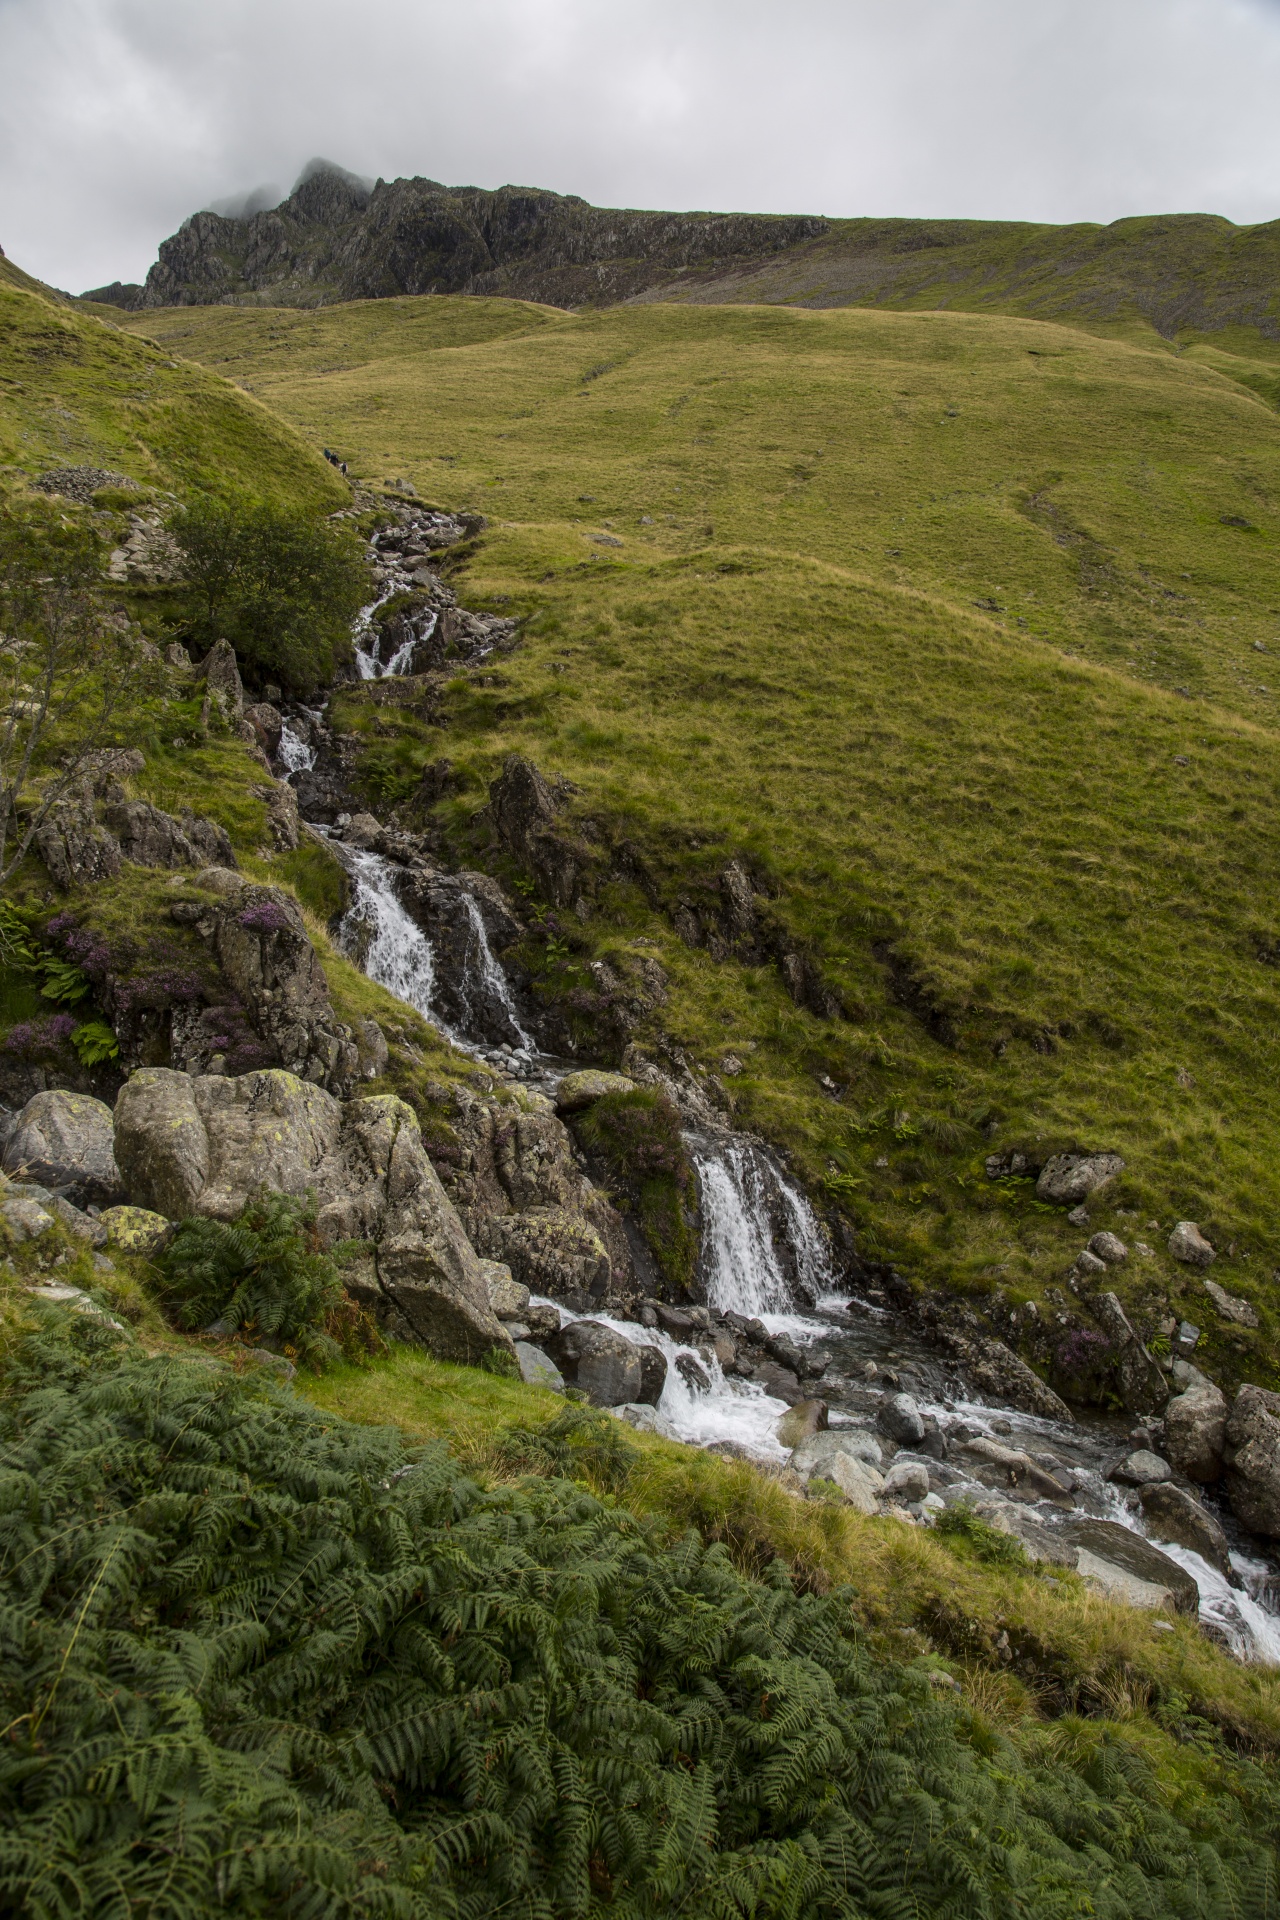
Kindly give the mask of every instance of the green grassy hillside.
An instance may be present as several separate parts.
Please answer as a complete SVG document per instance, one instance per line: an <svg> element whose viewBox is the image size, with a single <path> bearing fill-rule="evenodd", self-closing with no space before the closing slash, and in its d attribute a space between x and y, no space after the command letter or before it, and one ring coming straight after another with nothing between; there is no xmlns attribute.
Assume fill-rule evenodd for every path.
<svg viewBox="0 0 1280 1920"><path fill-rule="evenodd" d="M197 365L179 363L152 341L131 338L85 309L59 300L6 261L0 261L0 478L0 485L10 492L49 469L88 464L119 472L143 485L182 495L195 488L218 494L242 492L318 510L342 504L346 491L321 456L278 417Z"/></svg>
<svg viewBox="0 0 1280 1920"><path fill-rule="evenodd" d="M146 318L158 337L219 359L312 438L329 440L371 477L411 476L424 496L483 509L492 520L465 591L526 615L525 644L494 673L452 689L439 726L357 696L344 715L368 733L370 792L382 807L410 793L419 764L444 752L464 770L458 834L506 752L517 748L581 786L580 810L642 846L668 906L709 886L730 855L747 855L781 917L841 991L850 1018L826 1023L791 1005L774 970L713 962L627 891L577 938L585 958L634 939L658 940L674 983L667 1024L709 1072L730 1052L746 1065L731 1083L739 1115L801 1151L813 1184L828 1180L864 1236L917 1274L1049 1323L1077 1235L1056 1215L984 1183L980 1161L993 1142L1113 1144L1132 1170L1105 1210L1126 1239L1156 1246L1122 1281L1153 1332L1166 1312L1214 1322L1200 1282L1164 1258L1163 1238L1176 1218L1196 1217L1222 1247L1217 1277L1259 1303L1262 1332L1214 1331L1227 1370L1269 1370L1280 1322L1269 1274L1280 1257L1273 1095L1277 1063L1275 794L1280 784L1272 656L1280 642L1280 419L1255 395L1190 359L1036 322L955 315L638 307L558 320L539 309L523 331L503 335L482 302L370 303L303 316L187 309ZM358 365L321 370L338 337ZM471 312L487 337L460 343Z"/></svg>

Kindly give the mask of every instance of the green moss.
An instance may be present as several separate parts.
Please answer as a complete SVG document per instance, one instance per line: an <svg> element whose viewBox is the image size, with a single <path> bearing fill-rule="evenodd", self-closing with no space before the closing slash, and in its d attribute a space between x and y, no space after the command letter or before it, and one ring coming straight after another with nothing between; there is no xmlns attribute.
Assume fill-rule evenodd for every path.
<svg viewBox="0 0 1280 1920"><path fill-rule="evenodd" d="M605 1095L582 1114L574 1125L579 1137L629 1199L652 1255L667 1285L678 1294L692 1286L698 1255L695 1184L691 1162L682 1137L680 1116L666 1095L644 1087Z"/></svg>

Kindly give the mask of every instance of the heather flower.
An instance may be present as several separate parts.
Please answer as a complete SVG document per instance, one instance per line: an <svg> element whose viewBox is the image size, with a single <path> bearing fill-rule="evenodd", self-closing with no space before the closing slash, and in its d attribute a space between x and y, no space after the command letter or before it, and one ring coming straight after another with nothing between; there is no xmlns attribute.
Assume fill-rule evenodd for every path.
<svg viewBox="0 0 1280 1920"><path fill-rule="evenodd" d="M289 921L284 909L274 902L268 900L255 903L238 916L239 924L247 929L264 932L276 932L288 928Z"/></svg>
<svg viewBox="0 0 1280 1920"><path fill-rule="evenodd" d="M73 1015L57 1014L42 1020L24 1022L14 1026L6 1036L3 1043L5 1050L25 1059L32 1059L56 1053L66 1044L77 1022Z"/></svg>

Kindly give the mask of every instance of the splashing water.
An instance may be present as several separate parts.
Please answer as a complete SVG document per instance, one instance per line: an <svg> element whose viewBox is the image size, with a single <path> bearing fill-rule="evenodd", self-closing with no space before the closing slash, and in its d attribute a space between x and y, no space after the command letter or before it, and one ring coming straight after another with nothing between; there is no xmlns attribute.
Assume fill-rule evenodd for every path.
<svg viewBox="0 0 1280 1920"><path fill-rule="evenodd" d="M277 756L285 771L286 777L299 772L311 770L316 765L317 749L305 742L289 719L284 718Z"/></svg>
<svg viewBox="0 0 1280 1920"><path fill-rule="evenodd" d="M800 1289L815 1299L828 1292L832 1283L822 1232L810 1205L762 1152L746 1141L730 1137L720 1142L695 1138L691 1142L700 1185L704 1222L703 1255L709 1305L718 1311L734 1310L752 1316L785 1311L794 1305L793 1293L778 1255L772 1212L781 1212L795 1259Z"/></svg>
<svg viewBox="0 0 1280 1920"><path fill-rule="evenodd" d="M470 932L466 950L467 968L478 976L480 992L498 1005L523 1048L532 1054L538 1052L537 1043L521 1024L508 979L492 952L480 907L473 894L463 891L462 904Z"/></svg>
<svg viewBox="0 0 1280 1920"><path fill-rule="evenodd" d="M378 652L382 637L373 624L377 611L403 588L394 580L380 598L361 610L353 626L352 633L356 666L362 680L370 680L402 676L409 672L416 647L434 632L438 617L434 610L429 613L427 623L420 634L411 632L408 639L384 664Z"/></svg>
<svg viewBox="0 0 1280 1920"><path fill-rule="evenodd" d="M441 1028L442 1024L430 1009L435 980L431 943L397 899L391 880L389 862L371 851L345 847L342 854L355 883L355 898L340 926L339 945L362 964L365 974Z"/></svg>

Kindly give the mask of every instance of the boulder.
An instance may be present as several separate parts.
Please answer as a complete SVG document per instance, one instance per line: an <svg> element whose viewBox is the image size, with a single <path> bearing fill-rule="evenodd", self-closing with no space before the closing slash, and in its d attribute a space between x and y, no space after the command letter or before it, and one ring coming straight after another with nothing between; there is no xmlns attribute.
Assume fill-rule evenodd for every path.
<svg viewBox="0 0 1280 1920"><path fill-rule="evenodd" d="M240 719L244 711L244 693L235 650L227 640L221 639L215 643L198 670L198 677L204 680L209 694L222 709L227 718Z"/></svg>
<svg viewBox="0 0 1280 1920"><path fill-rule="evenodd" d="M1253 1385L1244 1385L1238 1393L1226 1424L1225 1462L1227 1490L1235 1516L1253 1532L1269 1538L1280 1538L1280 1395Z"/></svg>
<svg viewBox="0 0 1280 1920"><path fill-rule="evenodd" d="M253 728L258 743L269 757L274 756L279 748L283 725L282 716L278 708L269 702L263 701L245 706L243 716Z"/></svg>
<svg viewBox="0 0 1280 1920"><path fill-rule="evenodd" d="M838 1458L849 1459L874 1472L877 1489L882 1482L881 1468L883 1457L880 1446L874 1435L865 1429L825 1429L811 1436L793 1451L789 1464L803 1481L816 1474L831 1479L830 1464Z"/></svg>
<svg viewBox="0 0 1280 1920"><path fill-rule="evenodd" d="M766 1360L755 1366L749 1376L770 1397L784 1401L790 1407L806 1396L795 1373L771 1360Z"/></svg>
<svg viewBox="0 0 1280 1920"><path fill-rule="evenodd" d="M514 1343L514 1350L524 1384L547 1388L558 1393L563 1393L565 1386L564 1377L549 1356L539 1348L522 1341Z"/></svg>
<svg viewBox="0 0 1280 1920"><path fill-rule="evenodd" d="M1243 1298L1229 1294L1213 1280L1206 1280L1205 1289L1221 1316L1232 1323L1256 1330L1259 1325L1259 1316L1255 1307Z"/></svg>
<svg viewBox="0 0 1280 1920"><path fill-rule="evenodd" d="M614 1328L593 1320L576 1320L565 1326L550 1344L554 1357L567 1378L580 1388L595 1406L608 1407L641 1401L642 1374L640 1349Z"/></svg>
<svg viewBox="0 0 1280 1920"><path fill-rule="evenodd" d="M530 1288L515 1280L509 1267L503 1263L481 1259L480 1264L492 1309L499 1319L516 1319L524 1316L530 1304Z"/></svg>
<svg viewBox="0 0 1280 1920"><path fill-rule="evenodd" d="M38 1093L21 1109L4 1150L3 1169L10 1177L31 1180L62 1192L74 1205L110 1205L124 1197L124 1188L114 1155L112 1112L104 1103L87 1095L58 1090Z"/></svg>
<svg viewBox="0 0 1280 1920"><path fill-rule="evenodd" d="M1220 1522L1195 1496L1169 1481L1141 1487L1139 1494L1145 1520L1154 1538L1175 1543L1194 1551L1234 1582L1236 1577L1230 1565L1228 1541Z"/></svg>
<svg viewBox="0 0 1280 1920"><path fill-rule="evenodd" d="M670 1422L651 1404L643 1402L621 1404L610 1409L613 1415L635 1430L652 1433L668 1439L677 1439L678 1435Z"/></svg>
<svg viewBox="0 0 1280 1920"><path fill-rule="evenodd" d="M674 1367L691 1391L701 1394L710 1393L711 1383L709 1376L696 1358L690 1354L682 1353L675 1358Z"/></svg>
<svg viewBox="0 0 1280 1920"><path fill-rule="evenodd" d="M1168 1461L1148 1449L1137 1449L1112 1466L1107 1473L1107 1479L1121 1485L1143 1488L1171 1480L1173 1471Z"/></svg>
<svg viewBox="0 0 1280 1920"><path fill-rule="evenodd" d="M582 1111L606 1095L636 1091L637 1083L624 1075L598 1070L581 1070L565 1076L557 1087L555 1104L557 1112L564 1114Z"/></svg>
<svg viewBox="0 0 1280 1920"><path fill-rule="evenodd" d="M1107 1231L1101 1231L1094 1234L1088 1243L1088 1251L1107 1265L1117 1265L1122 1263L1128 1258L1128 1249L1123 1241L1115 1234Z"/></svg>
<svg viewBox="0 0 1280 1920"><path fill-rule="evenodd" d="M659 1347L649 1344L639 1347L641 1366L641 1388L637 1397L640 1402L656 1407L660 1402L666 1382L668 1367L666 1356Z"/></svg>
<svg viewBox="0 0 1280 1920"><path fill-rule="evenodd" d="M1052 1156L1045 1164L1037 1180L1036 1192L1040 1199L1056 1204L1075 1205L1104 1186L1124 1169L1125 1162L1118 1153L1104 1151L1086 1154L1073 1152Z"/></svg>
<svg viewBox="0 0 1280 1920"><path fill-rule="evenodd" d="M1080 1516L1064 1523L1063 1534L1075 1551L1076 1568L1085 1580L1110 1598L1131 1606L1155 1610L1175 1610L1195 1618L1199 1608L1199 1589L1193 1577L1144 1538L1118 1523Z"/></svg>
<svg viewBox="0 0 1280 1920"><path fill-rule="evenodd" d="M33 1198L17 1194L0 1187L0 1223L5 1237L19 1243L36 1238L54 1226L54 1213Z"/></svg>
<svg viewBox="0 0 1280 1920"><path fill-rule="evenodd" d="M1169 1254L1181 1263L1203 1268L1208 1267L1216 1259L1216 1252L1211 1244L1201 1233L1197 1224L1190 1221L1180 1221L1172 1231L1167 1242Z"/></svg>
<svg viewBox="0 0 1280 1920"><path fill-rule="evenodd" d="M985 1436L975 1436L960 1442L964 1450L993 1470L1001 1485L1016 1489L1024 1496L1034 1500L1047 1499L1061 1505L1074 1506L1072 1495L1055 1475L1035 1462L1025 1451L1008 1447L998 1441Z"/></svg>
<svg viewBox="0 0 1280 1920"><path fill-rule="evenodd" d="M1221 1391L1194 1369L1186 1368L1186 1372L1196 1374L1196 1380L1167 1404L1164 1414L1164 1446L1169 1459L1177 1471L1192 1481L1207 1484L1221 1478L1226 1437L1227 1402ZM1175 1363L1175 1376L1181 1363Z"/></svg>
<svg viewBox="0 0 1280 1920"><path fill-rule="evenodd" d="M349 1290L396 1334L448 1359L476 1363L495 1347L511 1353L512 1343L491 1309L484 1273L425 1151L415 1113L393 1094L340 1102L320 1088L277 1069L233 1077L194 1076L146 1067L130 1077L117 1100L116 1140L131 1197L165 1216L180 1219L194 1213L232 1220L260 1188L301 1197L312 1190L321 1197L316 1226L323 1245L351 1239L372 1243L372 1253Z"/></svg>
<svg viewBox="0 0 1280 1920"><path fill-rule="evenodd" d="M613 1270L608 1250L596 1230L577 1213L563 1208L530 1208L522 1213L482 1216L474 1228L475 1243L487 1258L506 1263L515 1277L531 1291L559 1298L603 1300L608 1295Z"/></svg>
<svg viewBox="0 0 1280 1920"><path fill-rule="evenodd" d="M846 1452L834 1452L828 1456L805 1477L807 1487L816 1480L834 1483L848 1503L864 1514L873 1515L878 1511L877 1504L883 1484L882 1476L876 1469L857 1456Z"/></svg>
<svg viewBox="0 0 1280 1920"><path fill-rule="evenodd" d="M828 1427L828 1403L818 1399L798 1401L778 1422L776 1436L780 1444L790 1451Z"/></svg>
<svg viewBox="0 0 1280 1920"><path fill-rule="evenodd" d="M962 1368L979 1396L1048 1418L1072 1424L1075 1418L1064 1401L1003 1341L974 1326L942 1323L937 1326L938 1343Z"/></svg>
<svg viewBox="0 0 1280 1920"><path fill-rule="evenodd" d="M173 1232L173 1224L162 1215L139 1207L121 1205L105 1209L99 1217L105 1231L106 1243L124 1253L150 1257L157 1252Z"/></svg>
<svg viewBox="0 0 1280 1920"><path fill-rule="evenodd" d="M1168 1397L1168 1385L1162 1369L1134 1330L1116 1294L1109 1291L1093 1297L1090 1303L1095 1316L1110 1338L1116 1355L1116 1375L1123 1403L1129 1411L1147 1413L1164 1404Z"/></svg>
<svg viewBox="0 0 1280 1920"><path fill-rule="evenodd" d="M930 1492L928 1468L921 1462L912 1460L898 1460L892 1465L885 1476L880 1497L886 1500L892 1499L909 1504L923 1501Z"/></svg>
<svg viewBox="0 0 1280 1920"><path fill-rule="evenodd" d="M883 1400L877 1412L877 1421L883 1431L900 1445L911 1446L922 1440L925 1433L924 1419L914 1398L907 1393L897 1393Z"/></svg>
<svg viewBox="0 0 1280 1920"><path fill-rule="evenodd" d="M56 886L63 891L113 878L120 870L124 860L117 840L98 823L92 782L86 778L70 787L64 796L53 804L36 831L33 844Z"/></svg>

